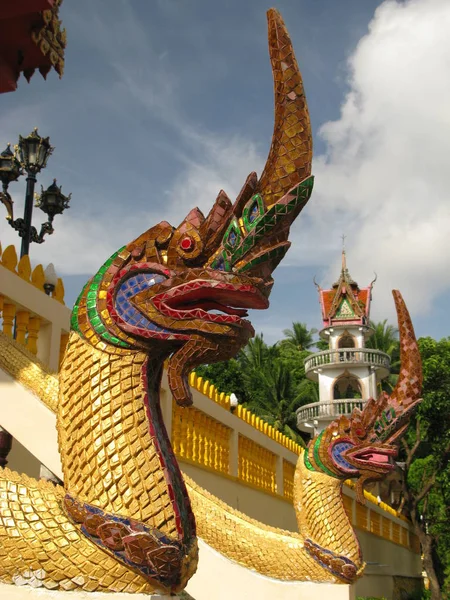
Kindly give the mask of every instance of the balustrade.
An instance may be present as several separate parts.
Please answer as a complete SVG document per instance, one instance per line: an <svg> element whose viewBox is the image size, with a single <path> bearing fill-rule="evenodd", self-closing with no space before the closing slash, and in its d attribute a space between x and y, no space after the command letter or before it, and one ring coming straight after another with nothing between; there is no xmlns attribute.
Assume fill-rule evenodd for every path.
<svg viewBox="0 0 450 600"><path fill-rule="evenodd" d="M373 511L370 511L370 518L369 520L370 532L378 536L380 536L382 531L381 527L381 523L382 517L377 513Z"/></svg>
<svg viewBox="0 0 450 600"><path fill-rule="evenodd" d="M172 446L175 453L178 457L224 474L229 474L230 429L210 416L194 407L182 408L173 401L172 406Z"/></svg>
<svg viewBox="0 0 450 600"><path fill-rule="evenodd" d="M276 493L276 455L270 451L244 436L239 435L238 442L238 478L244 482L269 492Z"/></svg>
<svg viewBox="0 0 450 600"><path fill-rule="evenodd" d="M292 501L293 500L294 482L295 469L295 465L283 459L283 491L284 497Z"/></svg>
<svg viewBox="0 0 450 600"><path fill-rule="evenodd" d="M69 309L55 309L54 301L64 304L64 287L61 279L59 279L50 297L46 295L44 289L45 277L42 265L38 265L32 270L28 256L23 256L19 262L14 246L9 246L2 252L0 245L0 273L1 277L0 300L1 331L6 335L49 364L53 370L57 370L59 363L57 356L61 358L67 345L70 313ZM56 328L52 333L51 328ZM61 333L55 331L59 329Z"/></svg>
<svg viewBox="0 0 450 600"><path fill-rule="evenodd" d="M308 357L305 361L305 372L307 373L315 369L321 368L325 368L345 363L367 365L389 369L390 365L390 359L388 355L378 350L365 348L358 349L350 348L343 348L339 349L331 350L316 353Z"/></svg>
<svg viewBox="0 0 450 600"><path fill-rule="evenodd" d="M340 399L329 402L317 402L305 405L297 410L297 422L302 422L326 420L332 419L341 415L350 415L354 408L363 409L367 401L360 399Z"/></svg>
<svg viewBox="0 0 450 600"><path fill-rule="evenodd" d="M14 318L15 320L16 307L15 305L7 302L3 302L2 321L3 319L3 333L9 337L13 339Z"/></svg>

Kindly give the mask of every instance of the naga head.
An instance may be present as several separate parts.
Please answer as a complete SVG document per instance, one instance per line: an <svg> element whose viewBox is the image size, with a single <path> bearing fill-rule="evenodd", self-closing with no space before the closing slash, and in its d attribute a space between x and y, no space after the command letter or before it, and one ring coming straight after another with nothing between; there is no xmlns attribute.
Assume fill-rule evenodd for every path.
<svg viewBox="0 0 450 600"><path fill-rule="evenodd" d="M410 316L399 291L393 290L399 325L401 368L397 383L390 395L383 392L377 400L370 398L362 411L355 407L350 417L342 416L331 424L311 441L305 454L305 464L310 469L324 472L332 477L342 479L357 479L356 488L358 501L364 502L364 486L366 482L381 480L395 467L394 459L397 455L399 441L408 426L411 415L421 401L422 373L421 359Z"/></svg>
<svg viewBox="0 0 450 600"><path fill-rule="evenodd" d="M272 273L289 248L289 228L310 197L313 181L311 176L312 140L309 116L301 77L287 31L278 12L272 8L268 13L269 43L275 90L275 126L269 155L261 177L251 172L234 203L221 190L206 218L198 208L192 209L176 229L166 222L159 223L116 252L86 285L75 306L72 317L72 329L101 351L123 354L132 351L141 351L163 359L169 357L168 378L172 394L179 404L190 404L192 400L187 380L188 373L197 365L225 360L235 355L255 333L246 317L248 309L268 308L268 298L273 284Z"/></svg>

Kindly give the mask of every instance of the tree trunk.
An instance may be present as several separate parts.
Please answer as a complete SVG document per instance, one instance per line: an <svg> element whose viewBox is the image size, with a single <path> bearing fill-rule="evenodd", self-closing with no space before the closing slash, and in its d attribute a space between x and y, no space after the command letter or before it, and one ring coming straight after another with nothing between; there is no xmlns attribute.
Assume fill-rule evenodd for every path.
<svg viewBox="0 0 450 600"><path fill-rule="evenodd" d="M435 570L432 558L432 547L433 541L431 537L425 533L417 523L415 523L415 529L420 541L423 554L423 564L429 580L431 596L431 600L442 600L442 595L438 579Z"/></svg>

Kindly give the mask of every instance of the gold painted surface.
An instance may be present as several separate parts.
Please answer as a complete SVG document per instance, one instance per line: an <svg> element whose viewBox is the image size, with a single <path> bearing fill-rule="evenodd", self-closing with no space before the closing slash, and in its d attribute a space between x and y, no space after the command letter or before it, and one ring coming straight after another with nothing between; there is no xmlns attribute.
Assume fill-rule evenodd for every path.
<svg viewBox="0 0 450 600"><path fill-rule="evenodd" d="M103 509L130 515L173 533L172 514L166 502L167 491L160 480L161 470L149 438L141 401L140 369L145 356L138 354L122 357L101 353L72 334L61 374L61 390L59 428L61 454L64 467L66 489L82 500L95 504ZM306 471L300 458L296 471L295 502L301 535L266 526L233 509L198 486L185 475L185 479L196 520L199 537L228 558L268 576L283 580L340 581L319 565L304 549L303 536L310 536L319 544L358 563L360 550L340 499L340 483L323 474ZM8 536L8 555L0 556L0 572L5 574L4 581L11 581L12 573L9 562L13 545L27 545L29 553L23 563L28 569L45 568L37 558L43 548L28 543L26 528L9 520L11 531L1 531L4 537ZM67 521L59 505L53 504L55 527L47 522L41 528L56 554L51 559L63 580L70 565L64 552L71 552L69 545L52 543L53 537ZM8 498L8 503L2 503L2 516L8 519L13 508L16 512L15 519L25 513L31 480L5 470L1 473L6 485L11 481L23 482L25 493ZM89 556L101 551L84 538L77 537L77 544L84 544L89 550L84 550L82 567L73 577L86 576L93 568ZM50 502L60 501L64 490L43 482L31 484L38 490L53 490ZM40 366L22 352L22 366L40 370ZM91 588L79 586L83 589L102 589L96 576ZM37 504L48 501L36 490ZM129 499L128 504L123 503L121 492ZM131 584L137 590L139 578ZM64 401L65 395L70 396L71 402ZM10 346L19 346L9 339ZM58 563L55 556L62 554ZM120 398L121 408L116 405Z"/></svg>
<svg viewBox="0 0 450 600"><path fill-rule="evenodd" d="M276 493L276 455L247 437L239 435L238 440L238 478L243 481L264 490L272 493Z"/></svg>
<svg viewBox="0 0 450 600"><path fill-rule="evenodd" d="M33 578L39 582L42 587L52 590L72 590L150 593L154 590L142 577L123 566L105 552L101 550L84 537L68 519L62 509L61 504L64 494L64 489L46 481L37 481L26 476L15 473L7 469L0 469L0 581L4 583L13 583L20 584Z"/></svg>
<svg viewBox="0 0 450 600"><path fill-rule="evenodd" d="M72 332L60 374L60 396L57 426L59 444L66 490L80 501L94 505L109 513L119 514L145 522L148 526L157 528L169 535L176 535L175 515L168 492L163 470L153 441L150 436L143 398L144 394L141 383L141 370L147 355L140 353L121 355L103 353L81 340L76 333Z"/></svg>
<svg viewBox="0 0 450 600"><path fill-rule="evenodd" d="M301 534L294 533L265 525L232 508L200 487L190 478L184 475L194 513L196 517L198 535L212 547L230 559L247 568L255 570L263 575L281 580L292 581L340 582L339 578L320 566L304 549L304 538L311 534L315 542L338 554L343 554L355 562L358 568L358 576L362 573L363 566L360 561L358 543L346 515L342 504L336 496L339 492L339 483L330 486L330 478L319 473L306 472L300 460L297 469L301 482L301 487L297 488L296 507Z"/></svg>
<svg viewBox="0 0 450 600"><path fill-rule="evenodd" d="M210 416L194 407L182 408L173 402L172 413L172 430L171 443L175 454L180 458L221 473L229 474L230 437L231 429Z"/></svg>
<svg viewBox="0 0 450 600"><path fill-rule="evenodd" d="M303 537L297 534L266 526L233 509L217 498L203 490L188 477L184 475L197 523L198 534L205 541L228 558L268 576L291 581L300 580L307 576L316 581L330 581L332 576L307 555L303 547ZM356 557L357 545L345 508L349 511L351 499L344 496L344 502L339 502L339 482L323 474L305 471L301 459L295 474L294 490L296 495L295 505L302 536L309 536L338 553ZM0 334L0 366L20 381L26 387L31 390L52 410L56 410L58 382L55 376L48 373L27 350L5 336ZM24 525L13 525L13 521L8 521L10 529L4 524L0 532L1 546L9 549L6 553L0 553L0 572L4 574L3 581L12 581L13 574L21 572L18 564L15 572L12 568L11 556L21 557L20 549L24 543L29 547L25 559L20 558L20 563L34 569L40 563L37 555L44 557L41 546L33 544L33 552L27 540L36 533L27 533ZM52 502L62 497L62 489L45 482L37 482L6 469L1 471L0 482L21 483L26 493L8 495L2 487L0 507L2 518L11 518L11 501L17 516L26 513L29 502L27 494L34 494L37 504L45 503L41 494L48 498L47 490L53 490ZM387 514L382 520L381 537L389 541L391 523ZM83 550L81 562L86 563L84 568L79 567L81 576L85 577L88 572L92 574L93 565L86 561L87 551ZM55 550L50 542L59 529L50 528L47 537L42 534L56 553L64 553L61 545ZM137 576L131 585L122 591L140 591L143 579ZM96 552L107 556L81 537L91 553ZM410 533L410 546L415 550L417 545L414 535ZM57 565L67 565L71 562L56 561L53 553L50 560ZM55 514L55 522L65 517L62 512ZM96 588L78 586L82 589L102 589L100 580ZM109 363L112 357L101 359L104 365ZM59 587L73 586L63 578L64 584ZM159 506L158 496L153 496L153 501ZM49 590L53 584L51 578L48 584ZM83 381L83 375L80 371L78 378ZM123 568L128 577L131 572ZM108 392L107 384L103 389Z"/></svg>
<svg viewBox="0 0 450 600"><path fill-rule="evenodd" d="M10 374L13 378L35 394L51 411L56 412L58 403L59 383L57 375L49 371L46 366L39 362L34 355L24 347L4 334L0 332L0 368Z"/></svg>
<svg viewBox="0 0 450 600"><path fill-rule="evenodd" d="M292 501L293 499L293 490L295 470L295 466L291 463L283 459L283 493L284 497Z"/></svg>

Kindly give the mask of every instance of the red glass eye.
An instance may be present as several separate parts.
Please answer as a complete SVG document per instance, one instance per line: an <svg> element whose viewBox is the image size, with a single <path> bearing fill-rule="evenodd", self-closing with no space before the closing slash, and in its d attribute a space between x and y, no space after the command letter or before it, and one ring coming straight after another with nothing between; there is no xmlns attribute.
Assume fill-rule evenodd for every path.
<svg viewBox="0 0 450 600"><path fill-rule="evenodd" d="M180 246L183 251L188 252L192 251L195 245L195 243L193 239L189 236L184 236L180 241Z"/></svg>

